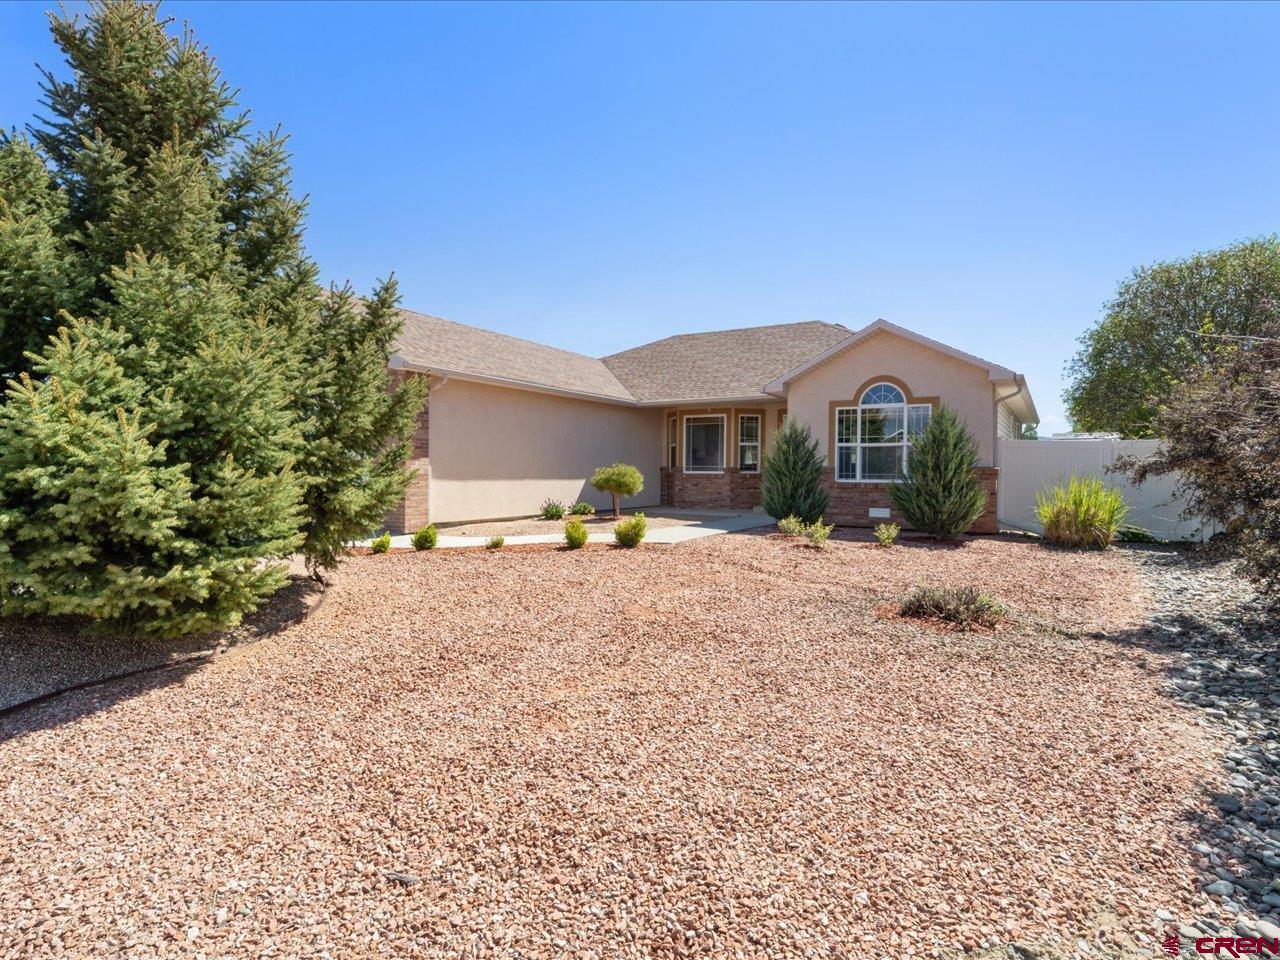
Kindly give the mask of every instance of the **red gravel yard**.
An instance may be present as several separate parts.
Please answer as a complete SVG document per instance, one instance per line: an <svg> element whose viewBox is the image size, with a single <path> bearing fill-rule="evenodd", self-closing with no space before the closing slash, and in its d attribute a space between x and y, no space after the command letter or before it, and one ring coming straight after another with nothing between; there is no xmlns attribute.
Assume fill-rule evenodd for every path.
<svg viewBox="0 0 1280 960"><path fill-rule="evenodd" d="M1155 948L1156 909L1186 914L1197 890L1187 822L1200 806L1208 744L1162 693L1157 656L1089 632L1123 630L1144 613L1139 579L1122 553L1072 554L1013 539L979 538L951 548L908 542L887 551L846 532L820 552L765 534L719 536L673 547L445 551L360 557L342 567L323 607L307 622L194 669L70 695L0 722L0 957L845 957L949 956L1021 943L1034 956L1119 956ZM892 616L891 602L921 582L980 585L1010 606L1012 620L994 633L952 634Z"/></svg>

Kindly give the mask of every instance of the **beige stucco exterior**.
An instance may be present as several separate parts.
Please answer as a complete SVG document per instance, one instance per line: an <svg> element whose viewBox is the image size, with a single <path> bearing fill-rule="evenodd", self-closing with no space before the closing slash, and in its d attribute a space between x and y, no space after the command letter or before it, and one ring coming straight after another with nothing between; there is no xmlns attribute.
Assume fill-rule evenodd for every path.
<svg viewBox="0 0 1280 960"><path fill-rule="evenodd" d="M642 494L624 501L626 507L655 506L660 498L659 467L663 453L663 417L660 409L637 408L495 386L453 378L444 383L433 377L430 399L429 515L432 523L445 524L482 519L535 515L549 497L567 504L584 499L600 509L611 505L610 495L597 492L586 481L596 468L619 460L637 466L646 478Z"/></svg>
<svg viewBox="0 0 1280 960"><path fill-rule="evenodd" d="M876 378L891 379L906 387L911 399L939 401L953 408L964 419L978 444L981 467L995 465L996 412L994 387L985 369L896 334L878 331L803 374L787 386L787 413L809 427L824 452L830 449L831 404L837 401L858 404L858 392Z"/></svg>
<svg viewBox="0 0 1280 960"><path fill-rule="evenodd" d="M599 362L567 354L578 366L560 364L560 351L470 328L466 337L444 320L433 333L458 368L432 369L394 356L393 369L431 378L430 402L419 421L409 465L416 473L404 499L384 520L395 532L471 521L536 515L549 498L567 504L584 499L602 510L611 499L589 487L589 476L600 466L619 461L635 465L646 478L643 493L624 502L629 508L658 506L742 510L759 509L763 496L761 472L741 467L738 440L743 415L761 417L761 460L768 457L785 414L810 429L828 463L822 481L831 498L830 520L857 525L885 517L893 480L835 478L832 432L838 408L858 405L864 389L882 380L900 387L910 404L948 405L964 420L978 446L980 480L994 499L998 483L997 436L1015 436L1021 421L1035 422L1036 412L1024 378L1009 369L969 355L880 319L860 330L832 343L830 324L820 331L829 345L798 366L770 374L814 333L804 324L792 342L787 325L724 332L715 355L702 354L696 364L669 350L625 372L649 393L626 386ZM723 469L688 471L686 461L686 419L709 414L725 418ZM995 532L993 511L974 525L974 532ZM709 399L662 400L652 383L670 386L667 396ZM506 364L485 364L489 351L497 351ZM584 364L604 380L579 375ZM528 379L511 379L528 367ZM762 343L760 330L775 340Z"/></svg>

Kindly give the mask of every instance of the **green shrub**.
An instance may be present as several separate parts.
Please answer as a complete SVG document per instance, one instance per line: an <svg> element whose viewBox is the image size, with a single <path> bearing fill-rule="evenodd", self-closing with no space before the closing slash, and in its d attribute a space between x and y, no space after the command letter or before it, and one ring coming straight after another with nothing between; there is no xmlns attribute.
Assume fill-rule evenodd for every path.
<svg viewBox="0 0 1280 960"><path fill-rule="evenodd" d="M901 531L900 527L896 524L892 523L883 523L876 526L873 531L876 538L882 547L892 547Z"/></svg>
<svg viewBox="0 0 1280 960"><path fill-rule="evenodd" d="M643 474L634 466L621 463L615 463L609 466L597 468L590 481L595 489L611 494L613 503L613 515L616 520L620 517L620 499L624 496L635 496L643 490L644 481Z"/></svg>
<svg viewBox="0 0 1280 960"><path fill-rule="evenodd" d="M788 418L765 459L762 480L762 502L767 513L776 520L793 517L808 523L819 521L827 509L829 499L822 483L824 459L818 443L807 428Z"/></svg>
<svg viewBox="0 0 1280 960"><path fill-rule="evenodd" d="M571 549L578 549L585 545L588 539L588 532L585 524L579 519L572 519L565 525L564 534L566 545Z"/></svg>
<svg viewBox="0 0 1280 960"><path fill-rule="evenodd" d="M1036 494L1036 516L1044 531L1044 539L1048 542L1064 546L1104 549L1113 543L1127 513L1127 507L1120 492L1106 487L1099 478L1072 475L1065 485L1061 484L1045 488Z"/></svg>
<svg viewBox="0 0 1280 960"><path fill-rule="evenodd" d="M951 587L942 588L918 586L901 602L900 612L904 617L937 618L967 628L978 626L993 627L1005 616L1005 608L992 597L971 586L957 588Z"/></svg>
<svg viewBox="0 0 1280 960"><path fill-rule="evenodd" d="M1116 538L1119 542L1130 543L1152 544L1164 542L1148 531L1141 528L1129 525L1124 525L1117 531Z"/></svg>
<svg viewBox="0 0 1280 960"><path fill-rule="evenodd" d="M490 550L502 548L505 543L505 538L500 535L496 535L491 537L486 544L486 549L490 549Z"/></svg>
<svg viewBox="0 0 1280 960"><path fill-rule="evenodd" d="M419 551L432 549L436 547L438 537L436 528L433 524L419 530L413 534L412 543L414 549Z"/></svg>
<svg viewBox="0 0 1280 960"><path fill-rule="evenodd" d="M615 541L621 546L628 548L635 547L644 539L647 531L647 523L643 513L636 513L631 517L616 524L614 528Z"/></svg>
<svg viewBox="0 0 1280 960"><path fill-rule="evenodd" d="M372 540L370 544L370 549L371 553L378 554L387 552L391 545L391 536L389 532L385 532L380 536Z"/></svg>
<svg viewBox="0 0 1280 960"><path fill-rule="evenodd" d="M543 504L541 508L540 515L541 519L548 520L559 520L565 517L566 509L563 504L556 500L548 498Z"/></svg>
<svg viewBox="0 0 1280 960"><path fill-rule="evenodd" d="M777 528L782 534L790 536L801 536L804 534L805 526L804 522L794 515L790 515L778 521Z"/></svg>
<svg viewBox="0 0 1280 960"><path fill-rule="evenodd" d="M810 545L816 548L822 548L825 544L834 528L834 525L824 525L821 517L813 523L806 525L803 532Z"/></svg>
<svg viewBox="0 0 1280 960"><path fill-rule="evenodd" d="M595 514L595 508L591 504L584 501L578 501L569 509L569 513L576 516L588 516Z"/></svg>
<svg viewBox="0 0 1280 960"><path fill-rule="evenodd" d="M907 477L900 483L894 484L890 490L891 501L910 526L940 539L954 539L967 530L982 514L987 504L987 492L981 487L977 474L978 455L976 443L966 426L949 407L941 406L933 414L925 431L914 439L908 455Z"/></svg>

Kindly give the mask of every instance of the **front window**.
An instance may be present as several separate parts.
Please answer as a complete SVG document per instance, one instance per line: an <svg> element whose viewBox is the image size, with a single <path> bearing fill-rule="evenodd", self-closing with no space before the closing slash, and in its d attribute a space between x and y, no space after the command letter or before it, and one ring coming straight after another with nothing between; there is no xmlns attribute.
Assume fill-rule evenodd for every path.
<svg viewBox="0 0 1280 960"><path fill-rule="evenodd" d="M668 425L668 465L669 469L674 470L677 465L678 444L677 435L677 420L674 416L669 418Z"/></svg>
<svg viewBox="0 0 1280 960"><path fill-rule="evenodd" d="M857 407L836 408L835 476L838 481L867 481L890 482L900 480L906 475L908 453L914 439L924 433L933 409L929 404L909 404L901 390L890 383L878 383L864 391Z"/></svg>
<svg viewBox="0 0 1280 960"><path fill-rule="evenodd" d="M758 473L760 469L760 441L761 419L759 415L740 415L739 420L739 469L745 473Z"/></svg>
<svg viewBox="0 0 1280 960"><path fill-rule="evenodd" d="M725 426L725 417L721 416L698 416L685 418L685 471L715 473L723 471L725 448L724 440Z"/></svg>

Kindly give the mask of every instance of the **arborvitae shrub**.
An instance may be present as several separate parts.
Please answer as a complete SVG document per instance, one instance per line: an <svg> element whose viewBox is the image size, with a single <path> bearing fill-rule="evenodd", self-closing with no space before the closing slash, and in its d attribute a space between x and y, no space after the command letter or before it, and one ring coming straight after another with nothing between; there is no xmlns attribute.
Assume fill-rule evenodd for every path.
<svg viewBox="0 0 1280 960"><path fill-rule="evenodd" d="M965 425L949 407L941 406L933 414L923 434L914 440L908 455L907 477L890 488L891 501L910 526L940 539L954 539L966 531L983 513L988 499L977 475L978 456L976 443Z"/></svg>
<svg viewBox="0 0 1280 960"><path fill-rule="evenodd" d="M827 510L829 497L823 485L824 460L818 444L808 429L789 418L775 439L771 449L765 459L762 481L762 500L766 513L778 520L793 516L806 523L818 522Z"/></svg>

